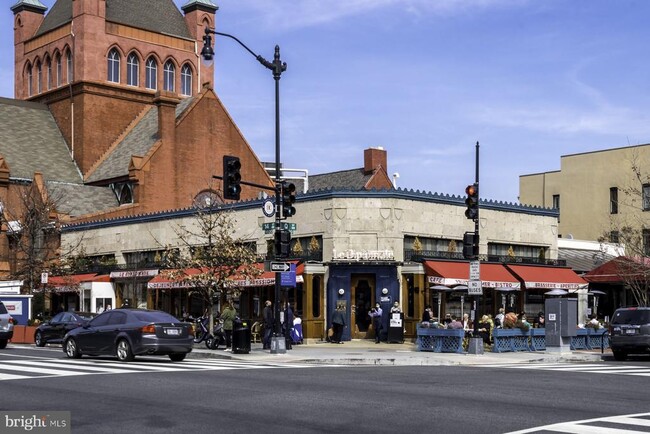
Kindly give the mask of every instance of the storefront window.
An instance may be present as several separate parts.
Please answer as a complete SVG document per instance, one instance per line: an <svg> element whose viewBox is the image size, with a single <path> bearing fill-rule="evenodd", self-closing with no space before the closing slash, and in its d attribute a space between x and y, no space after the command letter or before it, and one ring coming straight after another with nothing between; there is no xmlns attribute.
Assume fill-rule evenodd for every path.
<svg viewBox="0 0 650 434"><path fill-rule="evenodd" d="M417 314L415 310L417 293L419 292L419 288L414 286L414 277L412 274L405 276L407 284L407 298L406 311L405 313L406 317L413 318L417 316Z"/></svg>

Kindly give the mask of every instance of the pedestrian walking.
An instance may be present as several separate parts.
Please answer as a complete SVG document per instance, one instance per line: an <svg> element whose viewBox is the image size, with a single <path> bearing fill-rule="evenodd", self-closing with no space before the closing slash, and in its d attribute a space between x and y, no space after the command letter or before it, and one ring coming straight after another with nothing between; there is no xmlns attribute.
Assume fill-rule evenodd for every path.
<svg viewBox="0 0 650 434"><path fill-rule="evenodd" d="M273 314L272 305L271 301L267 300L264 307L263 312L264 331L263 340L263 349L271 349L271 336L273 332L274 323L273 318Z"/></svg>
<svg viewBox="0 0 650 434"><path fill-rule="evenodd" d="M342 334L346 324L343 304L339 304L336 309L333 313L332 318L332 323L334 332L332 338L332 342L335 343L342 344Z"/></svg>
<svg viewBox="0 0 650 434"><path fill-rule="evenodd" d="M288 301L285 306L284 315L283 333L285 337L285 343L286 349L292 349L292 345L291 330L293 327L294 316L293 311Z"/></svg>
<svg viewBox="0 0 650 434"><path fill-rule="evenodd" d="M378 344L380 343L380 334L382 327L382 316L383 312L381 308L379 303L376 303L375 308L371 309L369 315L371 318L373 327L375 334L375 343Z"/></svg>
<svg viewBox="0 0 650 434"><path fill-rule="evenodd" d="M232 337L234 325L234 321L237 315L238 314L230 302L226 302L224 309L220 316L223 323L222 327L224 331L226 340L226 346L225 351L232 351Z"/></svg>

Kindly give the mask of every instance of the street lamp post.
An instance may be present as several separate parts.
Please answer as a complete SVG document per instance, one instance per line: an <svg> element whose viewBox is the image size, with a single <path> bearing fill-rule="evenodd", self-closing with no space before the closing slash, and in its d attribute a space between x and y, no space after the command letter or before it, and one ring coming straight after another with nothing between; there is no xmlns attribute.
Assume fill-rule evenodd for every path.
<svg viewBox="0 0 650 434"><path fill-rule="evenodd" d="M226 33L218 32L206 26L203 39L204 45L202 49L201 54L205 62L212 63L214 55L214 51L212 47L212 34L227 37L234 40L255 57L258 62L271 71L275 82L275 195L275 243L279 243L281 231L281 222L282 218L280 206L281 202L280 153L280 115L279 92L279 83L282 73L287 69L287 64L280 59L280 49L278 45L275 46L274 57L272 63L254 52L236 37ZM272 352L282 352L286 351L285 345L280 345L280 341L283 339L280 332L280 307L281 273L276 271L275 277L274 312L274 333L272 345ZM275 250L274 255L275 259L280 259L281 255L279 247L275 245Z"/></svg>

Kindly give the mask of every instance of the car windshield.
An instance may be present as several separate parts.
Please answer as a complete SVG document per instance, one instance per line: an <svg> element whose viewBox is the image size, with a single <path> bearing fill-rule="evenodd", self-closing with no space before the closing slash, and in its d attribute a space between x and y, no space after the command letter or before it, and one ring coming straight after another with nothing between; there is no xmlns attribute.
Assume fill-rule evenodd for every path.
<svg viewBox="0 0 650 434"><path fill-rule="evenodd" d="M0 314L7 314L8 312L5 307L3 303L0 303Z"/></svg>
<svg viewBox="0 0 650 434"><path fill-rule="evenodd" d="M176 322L180 322L180 321L168 313L156 311L139 311L137 312L133 312L134 317L143 322L161 322L165 323Z"/></svg>
<svg viewBox="0 0 650 434"><path fill-rule="evenodd" d="M612 319L612 324L620 324L637 325L650 324L650 310L641 310L633 309L631 310L620 310L615 313Z"/></svg>
<svg viewBox="0 0 650 434"><path fill-rule="evenodd" d="M76 314L80 319L85 320L89 320L93 319L96 315L97 314L84 312L80 312Z"/></svg>

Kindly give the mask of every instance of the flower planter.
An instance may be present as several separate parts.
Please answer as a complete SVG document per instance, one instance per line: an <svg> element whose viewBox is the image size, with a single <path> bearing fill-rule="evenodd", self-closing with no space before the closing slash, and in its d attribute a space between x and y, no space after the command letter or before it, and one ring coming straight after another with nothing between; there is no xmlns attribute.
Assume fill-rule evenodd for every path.
<svg viewBox="0 0 650 434"><path fill-rule="evenodd" d="M13 336L11 340L12 343L21 344L19 343L26 344L34 344L34 335L36 331L37 327L33 326L16 325L14 328L14 332Z"/></svg>

